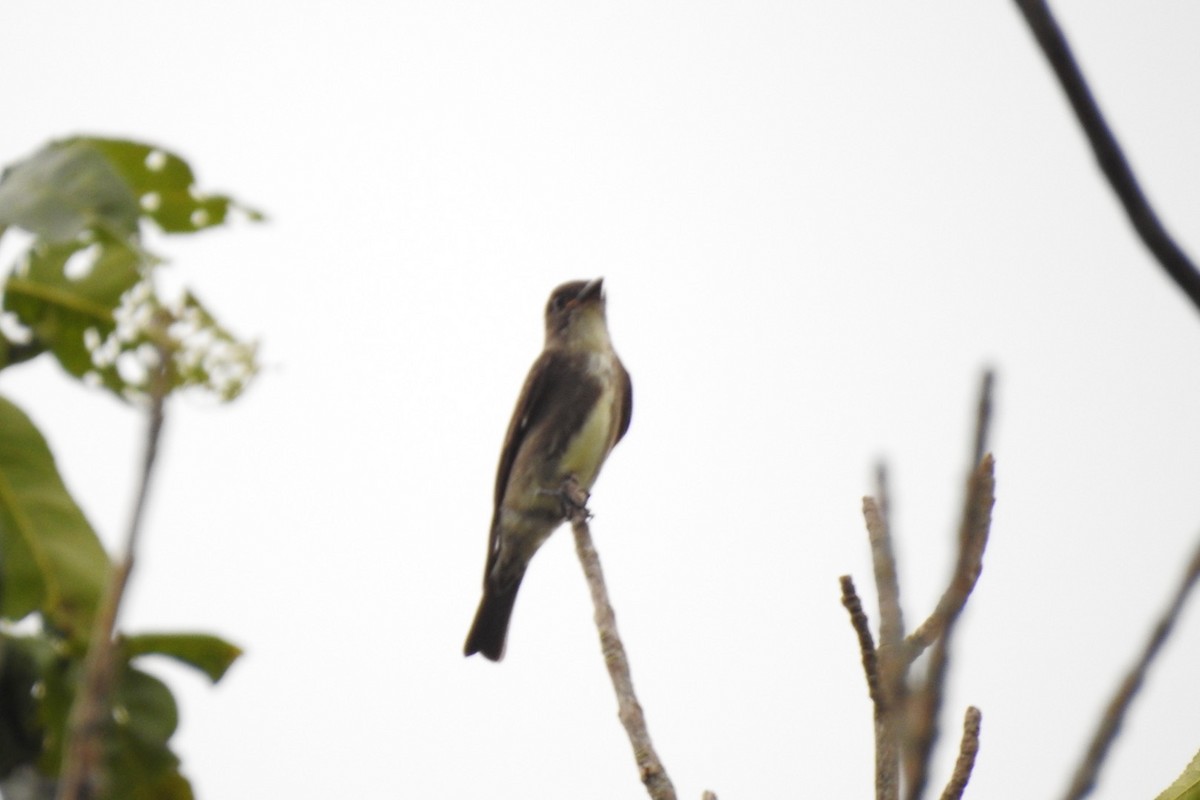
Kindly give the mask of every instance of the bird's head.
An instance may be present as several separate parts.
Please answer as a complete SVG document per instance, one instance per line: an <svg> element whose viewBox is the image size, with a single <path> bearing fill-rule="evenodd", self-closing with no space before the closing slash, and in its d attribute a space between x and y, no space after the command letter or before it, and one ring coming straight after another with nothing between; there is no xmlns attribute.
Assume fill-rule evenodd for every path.
<svg viewBox="0 0 1200 800"><path fill-rule="evenodd" d="M574 281L562 284L553 291L547 303L545 312L546 344L568 348L583 348L594 349L611 347L606 324L603 278L597 278L590 281Z"/></svg>

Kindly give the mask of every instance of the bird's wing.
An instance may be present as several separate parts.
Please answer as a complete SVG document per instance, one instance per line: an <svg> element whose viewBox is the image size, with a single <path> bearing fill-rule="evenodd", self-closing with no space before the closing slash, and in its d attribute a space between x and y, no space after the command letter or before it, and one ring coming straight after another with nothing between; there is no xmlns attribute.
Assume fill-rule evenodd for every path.
<svg viewBox="0 0 1200 800"><path fill-rule="evenodd" d="M515 460L528 431L547 412L545 400L560 372L547 367L554 354L548 351L543 353L530 369L506 434L498 465L494 497L494 508L497 512L504 496Z"/></svg>
<svg viewBox="0 0 1200 800"><path fill-rule="evenodd" d="M559 355L552 351L545 351L530 369L506 434L498 466L495 488L493 517L489 531L488 554L485 567L485 586L499 552L499 520L501 507L514 464L528 433L550 410L547 399L563 377L562 370L554 368L552 361Z"/></svg>
<svg viewBox="0 0 1200 800"><path fill-rule="evenodd" d="M633 400L633 393L631 380L628 373L621 364L620 369L620 378L623 382L624 386L624 390L622 393L622 405L620 411L618 432L613 444L619 442L628 430L631 421Z"/></svg>

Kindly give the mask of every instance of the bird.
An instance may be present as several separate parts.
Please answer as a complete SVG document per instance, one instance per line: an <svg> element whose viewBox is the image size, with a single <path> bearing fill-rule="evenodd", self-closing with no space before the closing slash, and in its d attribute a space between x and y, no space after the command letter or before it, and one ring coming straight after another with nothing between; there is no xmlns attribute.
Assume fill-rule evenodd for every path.
<svg viewBox="0 0 1200 800"><path fill-rule="evenodd" d="M614 350L606 322L606 302L602 278L567 282L554 289L545 306L545 346L528 373L506 432L497 470L482 597L464 646L464 655L481 654L492 662L503 659L509 624L520 584L535 552L565 520L569 505L562 488L569 480L588 493L610 452L628 431L632 412L632 385L628 373Z"/></svg>

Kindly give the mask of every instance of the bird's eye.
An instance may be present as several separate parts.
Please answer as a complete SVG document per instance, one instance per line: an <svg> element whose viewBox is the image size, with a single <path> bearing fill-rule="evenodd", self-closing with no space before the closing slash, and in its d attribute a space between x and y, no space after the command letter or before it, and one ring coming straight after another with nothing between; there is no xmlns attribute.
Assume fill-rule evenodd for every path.
<svg viewBox="0 0 1200 800"><path fill-rule="evenodd" d="M566 305L568 298L564 293L554 296L551 305L553 311L558 312L563 310Z"/></svg>

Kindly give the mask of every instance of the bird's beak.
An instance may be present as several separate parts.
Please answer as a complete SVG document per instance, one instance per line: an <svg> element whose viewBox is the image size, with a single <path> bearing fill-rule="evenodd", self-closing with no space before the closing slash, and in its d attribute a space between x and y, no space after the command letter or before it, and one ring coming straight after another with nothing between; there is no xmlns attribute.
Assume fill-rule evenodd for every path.
<svg viewBox="0 0 1200 800"><path fill-rule="evenodd" d="M592 300L603 299L603 278L597 278L588 282L580 291L575 299L577 303L583 303Z"/></svg>

